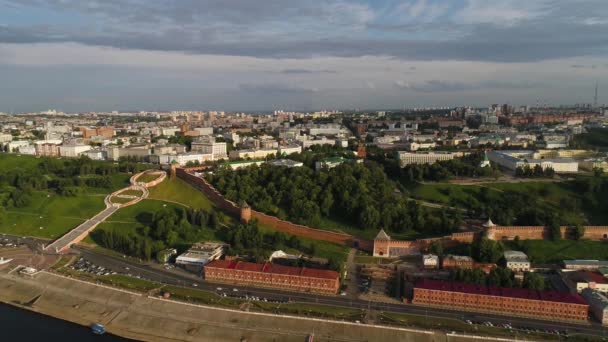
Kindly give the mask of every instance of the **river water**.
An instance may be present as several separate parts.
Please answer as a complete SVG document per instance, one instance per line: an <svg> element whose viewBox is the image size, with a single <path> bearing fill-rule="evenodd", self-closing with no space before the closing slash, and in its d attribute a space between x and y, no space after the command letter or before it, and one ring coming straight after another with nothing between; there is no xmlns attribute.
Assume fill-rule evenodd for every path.
<svg viewBox="0 0 608 342"><path fill-rule="evenodd" d="M6 304L0 303L0 341L70 341L133 341L131 340L108 334L100 335L93 334L88 327L83 326L15 307Z"/></svg>

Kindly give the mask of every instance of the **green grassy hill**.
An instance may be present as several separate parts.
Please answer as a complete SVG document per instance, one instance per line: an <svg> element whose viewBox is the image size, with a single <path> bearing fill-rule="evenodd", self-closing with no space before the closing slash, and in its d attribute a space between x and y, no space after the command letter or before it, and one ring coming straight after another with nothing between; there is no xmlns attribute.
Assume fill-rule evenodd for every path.
<svg viewBox="0 0 608 342"><path fill-rule="evenodd" d="M27 206L23 208L13 208L6 211L6 216L2 222L0 232L8 234L39 237L53 239L57 238L67 232L105 208L104 201L104 195L80 195L72 197L63 197L47 192L34 192L31 203Z"/></svg>

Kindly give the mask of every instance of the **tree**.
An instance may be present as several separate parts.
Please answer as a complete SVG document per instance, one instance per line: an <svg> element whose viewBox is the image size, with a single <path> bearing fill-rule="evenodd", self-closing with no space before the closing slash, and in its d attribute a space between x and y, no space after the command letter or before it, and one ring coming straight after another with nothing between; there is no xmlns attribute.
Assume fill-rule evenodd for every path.
<svg viewBox="0 0 608 342"><path fill-rule="evenodd" d="M444 248L443 250L443 245L441 241L433 241L430 246L430 252L438 256L443 256Z"/></svg>
<svg viewBox="0 0 608 342"><path fill-rule="evenodd" d="M585 228L583 225L579 224L578 224L574 227L573 232L573 237L575 240L579 240L584 237L585 232Z"/></svg>
<svg viewBox="0 0 608 342"><path fill-rule="evenodd" d="M552 220L549 224L549 238L554 241L557 241L562 239L561 227L560 226L557 222L556 220Z"/></svg>
<svg viewBox="0 0 608 342"><path fill-rule="evenodd" d="M545 289L545 281L543 277L537 273L527 272L524 276L522 287L534 290L539 290L541 291Z"/></svg>

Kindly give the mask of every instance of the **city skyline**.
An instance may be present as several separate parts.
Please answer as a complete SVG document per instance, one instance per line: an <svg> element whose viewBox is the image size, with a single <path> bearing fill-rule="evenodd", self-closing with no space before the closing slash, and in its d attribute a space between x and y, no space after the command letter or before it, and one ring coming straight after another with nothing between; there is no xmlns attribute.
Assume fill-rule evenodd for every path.
<svg viewBox="0 0 608 342"><path fill-rule="evenodd" d="M181 1L176 3L161 1L108 1L0 0L0 73L5 81L0 87L0 111L38 111L54 108L70 112L130 109L155 110L182 109L269 110L279 109L292 110L395 108L422 106L486 105L492 103L542 104L593 103L595 86L599 83L598 104L606 103L602 82L608 75L607 47L608 8L599 0L579 1L449 1L267 1L254 4L248 1Z"/></svg>

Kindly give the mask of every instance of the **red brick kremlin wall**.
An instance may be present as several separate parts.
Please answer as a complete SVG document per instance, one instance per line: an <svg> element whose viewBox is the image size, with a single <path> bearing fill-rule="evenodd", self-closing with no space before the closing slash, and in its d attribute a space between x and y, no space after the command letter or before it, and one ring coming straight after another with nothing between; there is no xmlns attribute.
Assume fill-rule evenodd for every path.
<svg viewBox="0 0 608 342"><path fill-rule="evenodd" d="M487 235L489 239L498 240L504 240L502 239L512 240L517 236L522 240L534 240L549 239L549 230L543 226L495 226L488 229ZM585 226L585 232L583 238L593 240L599 240L608 238L608 226ZM560 227L563 238L570 238L573 234L573 227L562 226Z"/></svg>

